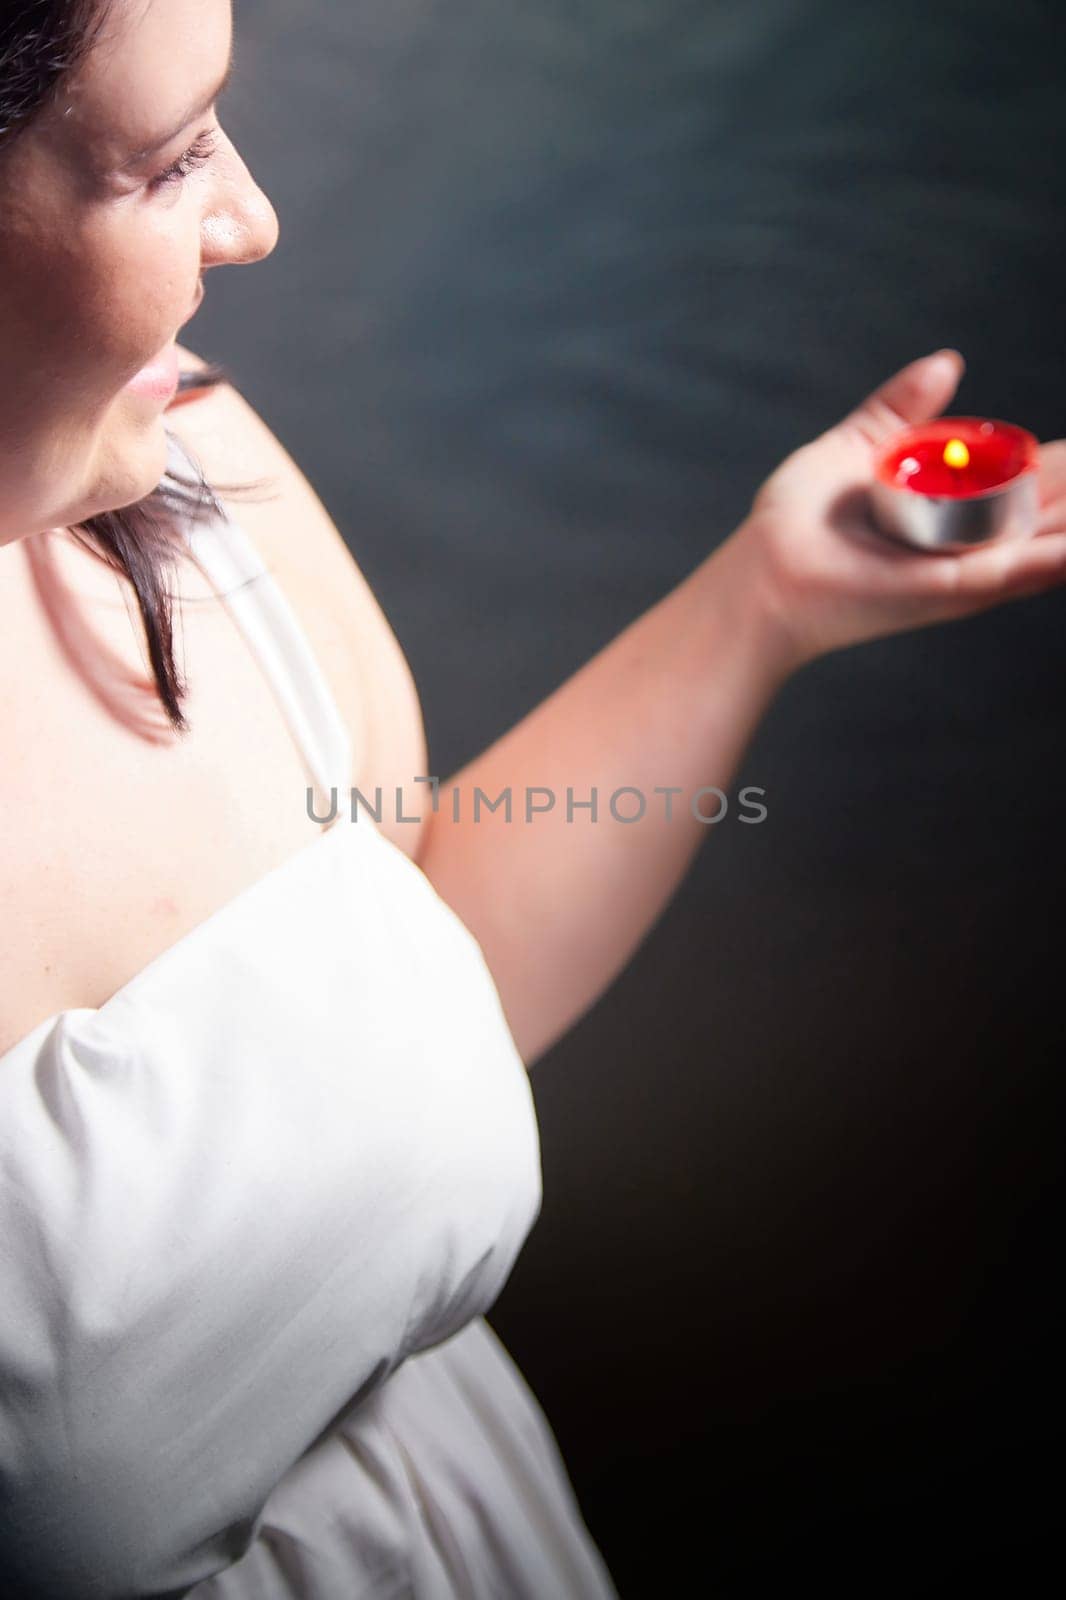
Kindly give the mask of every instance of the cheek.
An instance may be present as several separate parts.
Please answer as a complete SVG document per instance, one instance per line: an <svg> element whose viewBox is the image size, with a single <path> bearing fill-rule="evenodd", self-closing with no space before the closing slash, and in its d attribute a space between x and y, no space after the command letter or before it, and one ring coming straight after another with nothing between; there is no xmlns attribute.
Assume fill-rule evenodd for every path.
<svg viewBox="0 0 1066 1600"><path fill-rule="evenodd" d="M27 394L43 386L72 406L90 411L108 398L173 336L187 316L196 292L200 266L199 233L174 210L157 219L143 208L54 238L23 242L21 250L7 250L0 236L0 332L9 374Z"/></svg>
<svg viewBox="0 0 1066 1600"><path fill-rule="evenodd" d="M122 381L167 343L187 316L196 291L200 265L199 236L191 226L181 227L181 218L167 212L167 224L139 213L135 221L109 228L104 236L96 238L84 256L78 303L70 313L79 325L82 347L98 367L101 382Z"/></svg>
<svg viewBox="0 0 1066 1600"><path fill-rule="evenodd" d="M155 407L122 392L127 380L171 339L187 317L194 298L201 265L198 213L178 197L173 205L131 198L127 204L58 208L12 206L0 210L0 434L0 463L9 469L0 506L0 523L17 531L66 523L139 498L153 487L165 465L163 430L154 424Z"/></svg>
<svg viewBox="0 0 1066 1600"><path fill-rule="evenodd" d="M200 212L183 191L89 197L32 142L3 182L0 198L0 352L7 396L17 396L24 416L59 410L87 417L173 335L192 305L200 267Z"/></svg>

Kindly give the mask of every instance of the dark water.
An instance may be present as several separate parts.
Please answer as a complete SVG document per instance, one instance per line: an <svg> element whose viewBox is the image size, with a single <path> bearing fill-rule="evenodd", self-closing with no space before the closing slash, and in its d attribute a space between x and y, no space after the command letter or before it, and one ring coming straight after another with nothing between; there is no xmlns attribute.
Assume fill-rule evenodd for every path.
<svg viewBox="0 0 1066 1600"><path fill-rule="evenodd" d="M280 213L281 241L269 263L212 276L190 343L227 362L332 510L406 648L424 700L432 771L444 777L513 723L733 530L766 472L910 358L949 343L970 365L952 410L1008 417L1048 438L1065 433L1063 24L1050 4L769 2L406 0L354 7L262 0L238 6L238 77L228 121ZM625 1596L728 1593L797 1574L852 1594L905 1578L1023 1580L1049 1552L1051 1489L1039 1456L1058 1432L1057 1211L1061 1021L1063 592L823 660L789 685L761 727L735 780L767 788L767 823L714 829L683 888L621 980L533 1072L544 1143L545 1210L492 1319L547 1407L587 1516Z"/></svg>

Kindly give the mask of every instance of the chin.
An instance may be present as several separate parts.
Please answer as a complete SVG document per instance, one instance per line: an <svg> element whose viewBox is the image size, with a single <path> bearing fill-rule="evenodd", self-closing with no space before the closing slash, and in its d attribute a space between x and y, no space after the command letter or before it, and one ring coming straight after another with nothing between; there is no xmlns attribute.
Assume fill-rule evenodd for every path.
<svg viewBox="0 0 1066 1600"><path fill-rule="evenodd" d="M122 425L109 429L91 495L95 506L93 514L122 509L143 499L156 489L168 467L168 450L165 414L161 406L152 414L145 415L143 405L138 416L132 415L132 408L123 413Z"/></svg>

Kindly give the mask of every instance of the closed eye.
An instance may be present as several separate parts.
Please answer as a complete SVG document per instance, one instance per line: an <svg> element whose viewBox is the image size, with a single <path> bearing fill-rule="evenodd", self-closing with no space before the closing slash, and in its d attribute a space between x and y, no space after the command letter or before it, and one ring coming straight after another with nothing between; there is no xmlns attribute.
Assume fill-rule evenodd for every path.
<svg viewBox="0 0 1066 1600"><path fill-rule="evenodd" d="M217 142L216 131L212 129L201 133L173 164L150 181L150 187L154 190L172 186L180 183L195 170L208 164L217 150Z"/></svg>

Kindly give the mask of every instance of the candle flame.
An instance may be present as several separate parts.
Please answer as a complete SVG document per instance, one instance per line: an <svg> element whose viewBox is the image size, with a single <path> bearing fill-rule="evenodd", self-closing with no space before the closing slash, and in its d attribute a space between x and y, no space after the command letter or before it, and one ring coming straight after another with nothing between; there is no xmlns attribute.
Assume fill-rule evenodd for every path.
<svg viewBox="0 0 1066 1600"><path fill-rule="evenodd" d="M959 469L967 466L970 460L970 453L965 443L961 439L953 438L946 443L943 452L943 461L950 467Z"/></svg>

